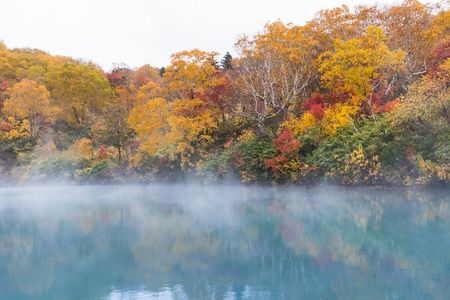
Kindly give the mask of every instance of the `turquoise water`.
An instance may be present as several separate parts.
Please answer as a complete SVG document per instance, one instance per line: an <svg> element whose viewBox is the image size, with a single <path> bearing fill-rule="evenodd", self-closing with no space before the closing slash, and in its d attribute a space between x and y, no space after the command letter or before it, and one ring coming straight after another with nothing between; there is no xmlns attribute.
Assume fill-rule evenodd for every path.
<svg viewBox="0 0 450 300"><path fill-rule="evenodd" d="M147 186L14 188L0 190L0 299L206 299L450 299L450 192L443 190L387 190L367 189L223 187L205 187L185 185Z"/></svg>

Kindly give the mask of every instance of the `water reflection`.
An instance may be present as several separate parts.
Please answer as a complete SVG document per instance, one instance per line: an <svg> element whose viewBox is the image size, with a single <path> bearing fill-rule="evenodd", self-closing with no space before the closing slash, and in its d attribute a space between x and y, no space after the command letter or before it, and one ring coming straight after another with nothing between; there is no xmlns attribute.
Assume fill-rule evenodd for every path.
<svg viewBox="0 0 450 300"><path fill-rule="evenodd" d="M449 191L387 190L344 190L285 188L170 186L98 187L69 187L10 189L0 190L0 299L311 299L448 299L450 292L450 252Z"/></svg>

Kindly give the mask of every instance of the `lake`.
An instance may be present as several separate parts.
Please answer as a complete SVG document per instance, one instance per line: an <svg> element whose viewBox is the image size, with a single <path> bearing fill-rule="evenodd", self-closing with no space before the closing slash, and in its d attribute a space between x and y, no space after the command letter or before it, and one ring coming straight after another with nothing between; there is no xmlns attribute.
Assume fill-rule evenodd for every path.
<svg viewBox="0 0 450 300"><path fill-rule="evenodd" d="M161 185L138 186L41 187L0 188L0 299L56 299L60 300L79 299L230 299L450 299L450 194L448 190L411 190L230 186Z"/></svg>

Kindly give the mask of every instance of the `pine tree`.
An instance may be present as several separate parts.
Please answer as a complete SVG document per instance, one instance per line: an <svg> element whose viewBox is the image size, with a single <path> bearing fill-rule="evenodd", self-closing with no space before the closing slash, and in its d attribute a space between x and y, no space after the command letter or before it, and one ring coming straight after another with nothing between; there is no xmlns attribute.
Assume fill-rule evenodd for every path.
<svg viewBox="0 0 450 300"><path fill-rule="evenodd" d="M166 72L165 67L163 67L159 69L159 76L162 77L163 77L164 73Z"/></svg>
<svg viewBox="0 0 450 300"><path fill-rule="evenodd" d="M232 58L232 57L229 52L227 52L221 62L221 66L223 71L227 71L231 69L233 69Z"/></svg>

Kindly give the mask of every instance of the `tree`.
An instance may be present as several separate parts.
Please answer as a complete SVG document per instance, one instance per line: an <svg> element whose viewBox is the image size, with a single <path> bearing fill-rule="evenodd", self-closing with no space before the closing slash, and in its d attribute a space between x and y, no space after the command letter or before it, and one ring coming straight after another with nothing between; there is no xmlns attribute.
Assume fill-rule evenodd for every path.
<svg viewBox="0 0 450 300"><path fill-rule="evenodd" d="M241 95L239 104L236 112L245 117L256 121L261 131L263 131L268 121L272 120L276 123L284 119L290 106L301 96L306 93L306 88L310 83L315 72L315 64L316 52L314 48L315 44L312 38L305 35L303 27L297 27L277 21L266 25L263 31L252 37L245 36L238 40L236 46L241 56L235 60L234 70L230 74L231 80Z"/></svg>
<svg viewBox="0 0 450 300"><path fill-rule="evenodd" d="M450 59L447 59L432 73L425 76L418 82L412 85L408 94L398 107L394 112L394 123L401 125L407 128L411 128L415 132L424 135L437 132L450 127Z"/></svg>
<svg viewBox="0 0 450 300"><path fill-rule="evenodd" d="M165 67L161 67L158 72L159 76L162 77L164 76L165 72L166 72Z"/></svg>
<svg viewBox="0 0 450 300"><path fill-rule="evenodd" d="M146 84L149 80L144 77L140 75L138 77L137 73L127 67L123 66L120 68L114 68L111 72L106 74L110 85L117 99L118 104L125 105L129 108L131 108L136 100L136 96L139 90L139 86ZM142 69L140 74L143 74Z"/></svg>
<svg viewBox="0 0 450 300"><path fill-rule="evenodd" d="M427 59L431 54L436 46L442 38L444 27L435 22L436 16L436 11L440 11L436 5L428 4L423 4L416 0L406 0L398 5L384 7L381 13L382 22L386 36L386 44L391 50L396 51L400 50L406 52L404 68L401 71L401 75L399 83L403 93L407 92L410 84L414 81L415 78L420 78L428 69Z"/></svg>
<svg viewBox="0 0 450 300"><path fill-rule="evenodd" d="M428 67L426 59L433 50L437 43L446 39L449 31L448 13L444 12L441 4L423 4L416 0L406 0L399 4L379 6L369 6L359 5L350 10L346 5L328 10L323 10L317 13L312 20L307 23L307 29L309 33L317 42L318 52L332 51L336 40L346 42L352 39L359 39L363 37L370 26L383 28L386 38L385 42L391 52L401 50L406 52L405 67L399 71L395 84L391 88L396 91L396 96L407 91L411 83L425 73Z"/></svg>
<svg viewBox="0 0 450 300"><path fill-rule="evenodd" d="M127 106L118 104L107 107L104 115L92 126L91 131L93 140L100 144L115 147L118 151L118 155L119 165L122 161L122 151L127 143L134 137L135 133L128 123L129 113Z"/></svg>
<svg viewBox="0 0 450 300"><path fill-rule="evenodd" d="M215 66L214 56L219 54L216 52L206 52L196 49L189 51L184 51L176 53L171 56L172 60L170 66L165 69L164 80L162 84L167 86L169 93L170 100L179 99L195 99L200 94L207 93L208 89L219 83L217 79L214 75L219 72Z"/></svg>
<svg viewBox="0 0 450 300"><path fill-rule="evenodd" d="M322 78L323 83L331 90L352 95L348 104L357 107L365 103L368 107L372 117L375 121L375 116L372 105L373 96L377 88L386 83L385 81L392 78L392 70L399 70L402 66L402 61L405 55L401 50L395 51L390 51L384 42L385 38L381 29L371 26L364 37L360 39L352 39L345 42L335 40L335 49L333 53L328 52L322 56L324 59L320 69L323 73Z"/></svg>
<svg viewBox="0 0 450 300"><path fill-rule="evenodd" d="M224 122L233 116L232 111L233 113L236 102L236 95L233 89L228 76L224 72L219 72L213 75L217 81L215 85L209 88L207 92L199 95L199 98L205 103L205 107L211 114L215 121L219 124Z"/></svg>
<svg viewBox="0 0 450 300"><path fill-rule="evenodd" d="M3 104L7 96L7 92L9 88L10 90L10 85L6 82L1 82L0 85L0 116L2 115L1 112L2 112Z"/></svg>
<svg viewBox="0 0 450 300"><path fill-rule="evenodd" d="M221 67L224 72L225 72L229 70L233 69L232 58L232 57L229 52L226 52L226 53L221 62Z"/></svg>
<svg viewBox="0 0 450 300"><path fill-rule="evenodd" d="M210 109L209 103L213 88L223 82L216 75L219 71L212 64L215 52L205 52L195 49L191 51L183 51L172 55L172 63L166 70L162 81L158 83L152 82L142 87L138 95L136 105L131 111L129 122L136 131L144 149L152 155L167 156L173 159L180 158L182 168L189 168L204 155L204 147L212 141L210 132L217 127L215 120L220 115Z"/></svg>
<svg viewBox="0 0 450 300"><path fill-rule="evenodd" d="M43 121L47 120L54 116L54 111L50 105L49 99L50 95L45 86L39 85L35 82L24 78L22 81L14 85L11 97L4 102L4 108L3 110L6 115L21 119L29 119L31 137L36 135Z"/></svg>
<svg viewBox="0 0 450 300"><path fill-rule="evenodd" d="M308 22L305 28L309 35L311 35L317 42L317 47L319 52L333 51L335 41L339 40L343 42L353 39L360 38L367 30L370 25L375 26L379 26L380 24L378 14L379 14L377 6L356 6L353 12L345 5L331 9L322 10L315 14L312 20Z"/></svg>
<svg viewBox="0 0 450 300"><path fill-rule="evenodd" d="M147 64L143 66L142 66L136 70L135 74L136 76L135 80L138 85L141 86L151 81L158 81L161 79L161 75L160 77L158 69Z"/></svg>
<svg viewBox="0 0 450 300"><path fill-rule="evenodd" d="M106 78L101 70L96 66L92 64L74 63L66 63L58 67L52 68L47 76L48 84L54 100L60 108L59 118L65 121L72 126L85 126L90 120L90 113L102 114L104 110L114 99L114 94Z"/></svg>

